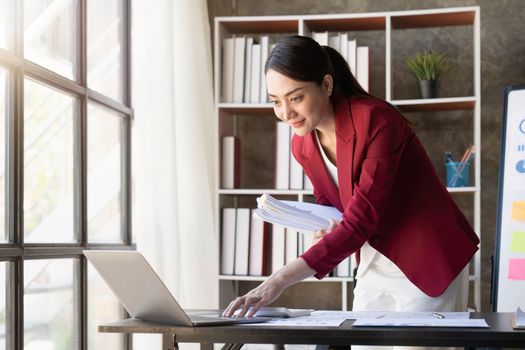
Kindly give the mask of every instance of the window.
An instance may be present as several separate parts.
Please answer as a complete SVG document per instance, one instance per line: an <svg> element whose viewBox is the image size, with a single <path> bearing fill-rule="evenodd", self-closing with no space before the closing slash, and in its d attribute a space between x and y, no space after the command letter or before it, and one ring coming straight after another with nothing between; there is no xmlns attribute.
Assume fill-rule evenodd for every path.
<svg viewBox="0 0 525 350"><path fill-rule="evenodd" d="M0 242L6 242L7 239L6 234L6 227L5 214L6 208L5 203L6 195L5 191L6 177L6 139L7 141L6 132L6 109L7 91L6 87L8 81L7 78L7 71L0 66Z"/></svg>
<svg viewBox="0 0 525 350"><path fill-rule="evenodd" d="M105 283L82 255L83 249L133 249L130 225L130 133L133 111L130 107L129 65L130 47L130 0L0 0L0 349L22 348L27 349L128 349L131 343L128 336L116 334L101 334L97 332L98 324L125 318L125 312Z"/></svg>
<svg viewBox="0 0 525 350"><path fill-rule="evenodd" d="M8 10L9 0L0 0L0 48L7 49L9 44L7 40L8 39L8 35L7 31L9 27L8 22L9 17L8 16L9 11Z"/></svg>

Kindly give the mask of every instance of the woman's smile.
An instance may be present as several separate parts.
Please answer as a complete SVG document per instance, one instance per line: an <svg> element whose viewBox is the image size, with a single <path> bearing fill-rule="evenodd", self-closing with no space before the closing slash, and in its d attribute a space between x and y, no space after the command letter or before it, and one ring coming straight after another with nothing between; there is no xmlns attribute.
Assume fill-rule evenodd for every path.
<svg viewBox="0 0 525 350"><path fill-rule="evenodd" d="M297 128L301 126L305 123L306 119L300 119L302 120L292 122L291 120L289 123L293 128Z"/></svg>

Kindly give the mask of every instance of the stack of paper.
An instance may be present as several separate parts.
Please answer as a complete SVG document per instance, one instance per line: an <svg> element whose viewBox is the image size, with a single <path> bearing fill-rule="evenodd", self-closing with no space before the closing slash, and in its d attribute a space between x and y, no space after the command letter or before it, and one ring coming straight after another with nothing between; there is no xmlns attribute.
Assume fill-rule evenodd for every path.
<svg viewBox="0 0 525 350"><path fill-rule="evenodd" d="M525 312L520 309L522 308L518 307L516 311L514 321L513 328L516 329L525 329Z"/></svg>
<svg viewBox="0 0 525 350"><path fill-rule="evenodd" d="M333 207L319 205L310 203L291 201L284 201L278 200L267 194L264 194L257 199L258 207L254 212L258 217L267 222L284 226L291 229L306 233L311 233L319 230L328 228L330 225L330 219L340 221L342 217L342 213L337 209Z"/></svg>

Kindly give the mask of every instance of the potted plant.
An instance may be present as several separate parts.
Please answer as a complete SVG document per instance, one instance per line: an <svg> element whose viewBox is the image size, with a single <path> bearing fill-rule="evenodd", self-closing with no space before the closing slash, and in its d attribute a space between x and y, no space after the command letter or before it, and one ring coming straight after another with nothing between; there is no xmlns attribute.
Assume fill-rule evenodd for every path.
<svg viewBox="0 0 525 350"><path fill-rule="evenodd" d="M444 53L437 53L430 50L425 50L425 51L417 53L413 56L408 58L406 61L407 65L418 81L421 98L436 98L439 94L439 85L438 80L441 74L448 69L449 61Z"/></svg>

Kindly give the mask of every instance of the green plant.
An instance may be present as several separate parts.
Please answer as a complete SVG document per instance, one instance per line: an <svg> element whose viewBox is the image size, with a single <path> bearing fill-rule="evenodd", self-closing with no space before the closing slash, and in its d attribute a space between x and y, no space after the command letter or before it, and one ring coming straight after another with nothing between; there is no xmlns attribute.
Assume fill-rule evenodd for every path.
<svg viewBox="0 0 525 350"><path fill-rule="evenodd" d="M418 80L437 80L442 73L448 69L449 65L448 59L444 53L435 53L430 50L426 50L418 53L413 56L414 57L409 57L406 61L409 68Z"/></svg>

